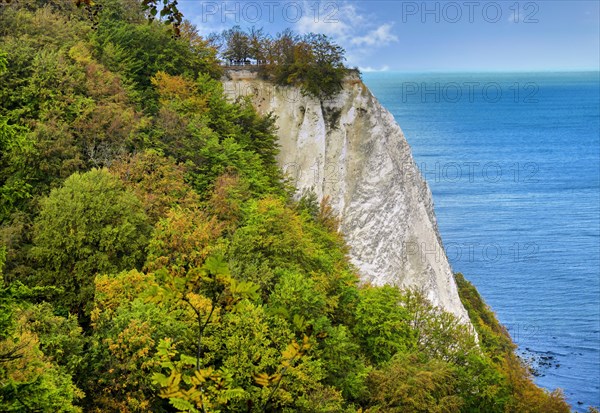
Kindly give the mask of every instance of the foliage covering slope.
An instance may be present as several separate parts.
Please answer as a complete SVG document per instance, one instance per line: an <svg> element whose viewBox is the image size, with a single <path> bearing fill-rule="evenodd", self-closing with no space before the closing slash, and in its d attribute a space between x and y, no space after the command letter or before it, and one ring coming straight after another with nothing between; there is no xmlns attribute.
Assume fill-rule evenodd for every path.
<svg viewBox="0 0 600 413"><path fill-rule="evenodd" d="M228 102L223 95L215 51L185 22L175 32L158 22L147 23L143 8L134 1L99 0L103 8L90 22L86 7L78 8L70 1L26 1L0 8L0 410L56 412L171 412L175 411L224 412L461 412L568 412L560 394L549 394L534 386L512 353L512 344L488 318L476 293L461 281L463 296L483 342L478 346L468 328L450 315L430 305L420 292L360 285L326 200L320 205L310 193L296 203L275 162L277 150L273 118L258 116L247 102Z"/></svg>

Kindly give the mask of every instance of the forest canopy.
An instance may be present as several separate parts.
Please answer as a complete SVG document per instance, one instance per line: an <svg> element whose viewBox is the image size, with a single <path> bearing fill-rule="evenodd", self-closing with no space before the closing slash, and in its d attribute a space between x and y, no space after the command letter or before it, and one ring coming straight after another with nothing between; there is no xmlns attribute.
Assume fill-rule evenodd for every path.
<svg viewBox="0 0 600 413"><path fill-rule="evenodd" d="M223 93L218 50L178 15L157 17L152 3L132 0L99 0L92 2L23 0L0 7L0 411L23 412L502 412L569 412L561 392L549 393L535 386L526 367L516 357L511 339L471 285L460 276L456 278L479 340L468 325L429 303L422 292L361 284L347 257L347 248L327 199L319 202L312 193L297 201L276 163L278 148L274 117L260 115L245 101L229 101ZM277 38L281 53L270 76L285 84L299 84L312 94L311 78L319 71L309 63L322 58L337 75L342 51L320 35L296 38L288 33Z"/></svg>

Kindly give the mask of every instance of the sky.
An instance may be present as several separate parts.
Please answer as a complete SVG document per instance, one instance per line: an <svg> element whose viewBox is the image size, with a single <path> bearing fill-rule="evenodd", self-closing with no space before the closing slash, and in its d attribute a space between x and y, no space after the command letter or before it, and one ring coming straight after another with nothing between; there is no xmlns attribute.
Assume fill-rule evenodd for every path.
<svg viewBox="0 0 600 413"><path fill-rule="evenodd" d="M365 71L524 71L600 70L600 0L476 1L404 1L400 0L374 1L365 0L349 1L262 0L224 1L180 0L179 6L185 17L197 26L200 33L205 35L238 25L245 29L253 26L262 27L272 36L288 27L301 34L311 32L327 34L346 49L347 65Z"/></svg>

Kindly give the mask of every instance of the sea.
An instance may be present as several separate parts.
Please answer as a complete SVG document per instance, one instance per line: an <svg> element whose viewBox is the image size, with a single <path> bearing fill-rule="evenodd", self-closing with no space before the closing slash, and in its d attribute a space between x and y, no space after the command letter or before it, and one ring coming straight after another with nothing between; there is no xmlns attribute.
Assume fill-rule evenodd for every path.
<svg viewBox="0 0 600 413"><path fill-rule="evenodd" d="M575 411L584 411L591 405L600 407L600 72L484 73L424 73L379 72L363 74L363 80L379 100L395 117L411 146L415 160L431 188L439 227L453 271L463 273L477 288L518 345L518 353L536 369L535 382L547 389L561 388Z"/></svg>

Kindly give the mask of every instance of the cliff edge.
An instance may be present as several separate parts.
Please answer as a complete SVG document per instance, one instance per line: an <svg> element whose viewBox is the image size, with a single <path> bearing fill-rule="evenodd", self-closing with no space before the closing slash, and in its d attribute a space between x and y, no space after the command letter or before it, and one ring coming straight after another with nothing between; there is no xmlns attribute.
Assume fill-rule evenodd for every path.
<svg viewBox="0 0 600 413"><path fill-rule="evenodd" d="M459 298L456 284L439 234L430 190L414 162L410 148L399 126L391 114L384 108L356 75L348 76L340 93L331 100L321 101L311 96L303 96L298 88L282 87L258 78L256 72L249 70L236 70L226 72L223 83L226 94L233 98L248 96L258 111L263 114L271 112L277 117L279 143L281 147L278 162L300 193L311 188L320 199L326 195L341 219L341 229L350 248L350 260L356 266L363 281L378 285L388 284L421 288L432 302L468 322L468 316Z"/></svg>

